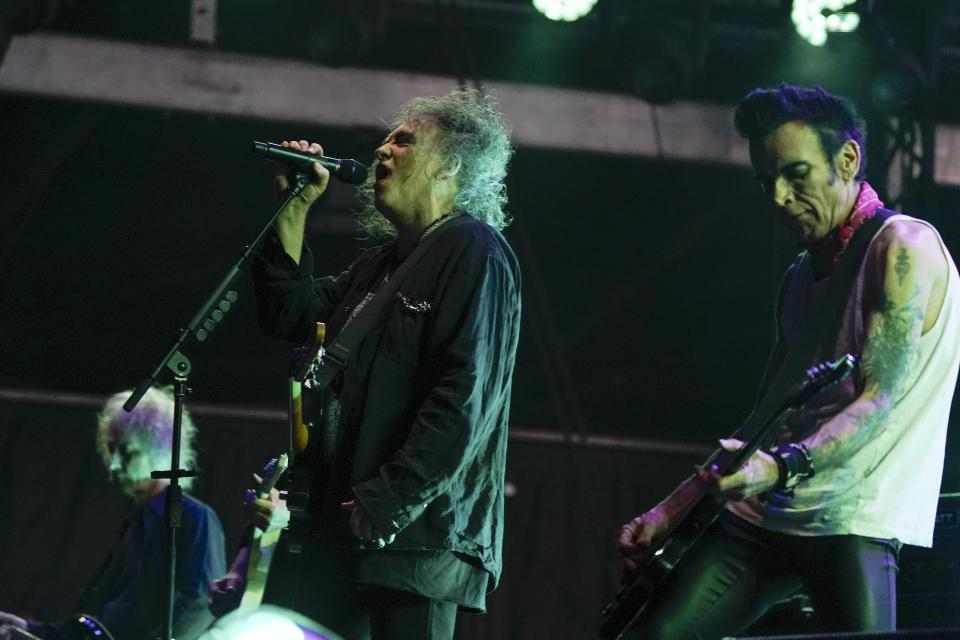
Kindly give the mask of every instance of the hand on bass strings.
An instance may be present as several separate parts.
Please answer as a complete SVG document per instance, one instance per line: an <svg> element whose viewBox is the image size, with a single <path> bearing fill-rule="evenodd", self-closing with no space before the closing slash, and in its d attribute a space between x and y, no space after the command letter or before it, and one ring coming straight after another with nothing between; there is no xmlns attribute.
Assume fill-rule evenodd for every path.
<svg viewBox="0 0 960 640"><path fill-rule="evenodd" d="M715 464L708 468L694 466L695 472L707 491L727 500L739 501L770 490L776 486L779 479L779 470L776 462L770 454L758 449L737 472L724 476L720 475ZM725 451L737 451L743 446L743 442L736 439L722 439L718 441Z"/></svg>
<svg viewBox="0 0 960 640"><path fill-rule="evenodd" d="M669 524L664 509L659 505L634 518L629 522L621 527L619 536L616 544L617 550L620 555L625 573L631 573L637 569L640 559L648 553L651 547L663 537L669 531Z"/></svg>
<svg viewBox="0 0 960 640"><path fill-rule="evenodd" d="M300 204L307 207L313 204L327 188L330 175L328 170L318 163L313 163L312 168L311 182L305 187L298 197ZM323 155L323 149L318 143L311 143L305 140L299 141L282 141L281 146L294 150L315 155ZM292 175L288 167L277 164L276 185L279 193L284 193L290 185Z"/></svg>
<svg viewBox="0 0 960 640"><path fill-rule="evenodd" d="M363 542L372 544L378 548L382 548L387 545L393 542L395 538L395 534L385 536L377 530L368 514L362 505L354 499L340 504L341 508L351 512L350 519L350 526L352 534Z"/></svg>

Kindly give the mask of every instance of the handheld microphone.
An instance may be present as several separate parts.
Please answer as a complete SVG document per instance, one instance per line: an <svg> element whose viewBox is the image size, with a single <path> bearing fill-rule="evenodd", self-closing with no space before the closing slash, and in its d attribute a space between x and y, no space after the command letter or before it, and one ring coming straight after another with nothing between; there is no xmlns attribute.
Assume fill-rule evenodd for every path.
<svg viewBox="0 0 960 640"><path fill-rule="evenodd" d="M306 169L316 161L329 170L331 174L340 180L352 184L362 184L367 178L367 168L358 161L351 159L339 159L292 150L276 144L254 141L252 148L254 152L267 158L290 166L299 169Z"/></svg>

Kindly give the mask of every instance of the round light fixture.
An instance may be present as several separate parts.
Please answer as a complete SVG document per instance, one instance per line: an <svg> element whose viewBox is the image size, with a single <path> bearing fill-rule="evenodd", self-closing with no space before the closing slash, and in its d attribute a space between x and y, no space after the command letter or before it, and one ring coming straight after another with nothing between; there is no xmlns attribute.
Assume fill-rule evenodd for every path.
<svg viewBox="0 0 960 640"><path fill-rule="evenodd" d="M811 44L815 46L822 46L826 43L828 32L852 32L859 26L860 17L857 13L843 10L851 5L855 4L856 0L794 0L791 13L791 18L798 34Z"/></svg>
<svg viewBox="0 0 960 640"><path fill-rule="evenodd" d="M548 18L557 21L566 21L568 22L577 20L588 14L596 4L597 0L533 0L534 7Z"/></svg>

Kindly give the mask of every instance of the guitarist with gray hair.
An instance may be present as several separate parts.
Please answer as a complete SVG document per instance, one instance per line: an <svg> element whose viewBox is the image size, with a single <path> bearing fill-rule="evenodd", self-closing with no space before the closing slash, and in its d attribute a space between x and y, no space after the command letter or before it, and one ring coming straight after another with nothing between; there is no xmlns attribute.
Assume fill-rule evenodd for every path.
<svg viewBox="0 0 960 640"><path fill-rule="evenodd" d="M134 410L128 413L121 407L133 390L117 393L109 398L99 413L96 446L111 480L130 500L135 509L122 523L117 539L96 575L82 594L76 609L96 617L79 616L56 622L28 621L16 615L0 612L0 638L41 638L45 640L69 640L94 637L105 638L96 619L118 640L152 640L159 636L163 618L166 562L164 514L168 481L150 478L153 470L169 467L174 409L173 395L170 387L148 389ZM177 567L172 631L178 640L191 640L199 636L214 619L207 609L208 582L225 572L224 534L216 513L206 504L189 495L184 495L177 547ZM197 430L188 412L183 413L180 461L190 468L195 457L192 441ZM185 478L181 483L189 490L192 478Z"/></svg>
<svg viewBox="0 0 960 640"><path fill-rule="evenodd" d="M628 616L618 616L641 638L717 638L744 630L774 604L802 587L810 598L820 625L826 631L895 630L897 561L900 544L930 546L942 472L949 411L960 360L960 278L938 232L926 222L884 209L876 193L864 179L864 124L850 103L821 89L784 85L753 91L742 100L734 116L738 132L748 141L754 174L771 209L797 236L801 251L782 281L777 314L777 340L761 388L761 403L784 362L800 357L796 380L806 366L847 353L860 354L863 364L854 375L806 403L744 465L724 473L710 464L700 468L671 495L622 527L617 546L634 592L651 581L644 575L694 504L709 494L726 502L721 514ZM825 315L823 335L807 336L809 324ZM618 637L625 629L609 624L603 637ZM721 440L722 449L737 450L741 441ZM812 345L802 354L799 344Z"/></svg>

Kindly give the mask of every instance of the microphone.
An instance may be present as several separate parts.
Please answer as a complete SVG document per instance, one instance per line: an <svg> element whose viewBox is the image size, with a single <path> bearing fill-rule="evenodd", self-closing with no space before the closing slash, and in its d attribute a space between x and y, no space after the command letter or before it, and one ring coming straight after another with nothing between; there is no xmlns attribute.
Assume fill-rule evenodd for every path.
<svg viewBox="0 0 960 640"><path fill-rule="evenodd" d="M254 141L252 148L254 152L272 160L288 165L297 169L306 169L316 161L329 170L331 174L340 180L352 184L362 184L367 178L367 168L358 161L351 159L338 159L289 149L277 144Z"/></svg>

